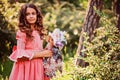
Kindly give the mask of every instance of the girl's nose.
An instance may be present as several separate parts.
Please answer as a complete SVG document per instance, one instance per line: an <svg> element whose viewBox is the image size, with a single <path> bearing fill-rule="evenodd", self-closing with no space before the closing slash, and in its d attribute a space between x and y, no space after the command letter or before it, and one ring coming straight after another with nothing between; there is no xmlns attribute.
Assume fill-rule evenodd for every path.
<svg viewBox="0 0 120 80"><path fill-rule="evenodd" d="M31 15L30 13L30 17L33 17L32 13Z"/></svg>

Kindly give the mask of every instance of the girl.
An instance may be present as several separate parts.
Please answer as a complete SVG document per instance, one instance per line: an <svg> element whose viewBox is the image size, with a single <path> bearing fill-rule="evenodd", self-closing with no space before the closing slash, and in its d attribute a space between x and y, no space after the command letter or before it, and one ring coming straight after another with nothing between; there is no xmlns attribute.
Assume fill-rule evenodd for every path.
<svg viewBox="0 0 120 80"><path fill-rule="evenodd" d="M19 18L19 26L18 24L19 30L18 30L16 35L17 43L17 47L15 48L14 49L13 53L9 56L10 60L14 61L14 64L10 75L9 80L49 80L49 77L48 79L44 77L43 59L42 57L48 57L52 56L52 52L49 50L43 50L43 35L44 37L43 30L43 22L42 24L43 19L41 14L40 12L34 4L24 4L26 5L22 6L20 11ZM52 46L52 42L50 39L50 46Z"/></svg>

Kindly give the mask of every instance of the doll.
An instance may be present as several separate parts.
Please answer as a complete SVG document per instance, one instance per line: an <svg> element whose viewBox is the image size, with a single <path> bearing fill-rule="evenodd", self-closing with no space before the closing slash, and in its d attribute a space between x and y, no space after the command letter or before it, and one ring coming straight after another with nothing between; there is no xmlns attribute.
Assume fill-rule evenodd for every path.
<svg viewBox="0 0 120 80"><path fill-rule="evenodd" d="M48 57L44 59L44 63L45 73L48 77L52 78L52 77L56 76L56 71L60 71L58 72L62 73L62 66L63 62L62 57L62 52L61 51L64 46L64 44L66 44L67 43L65 37L65 32L61 31L57 28L52 32L54 33L49 33L49 37L52 38L53 42L53 46L51 48L49 44L47 45L46 49L51 50L53 54L52 53L52 57L49 57L48 59Z"/></svg>

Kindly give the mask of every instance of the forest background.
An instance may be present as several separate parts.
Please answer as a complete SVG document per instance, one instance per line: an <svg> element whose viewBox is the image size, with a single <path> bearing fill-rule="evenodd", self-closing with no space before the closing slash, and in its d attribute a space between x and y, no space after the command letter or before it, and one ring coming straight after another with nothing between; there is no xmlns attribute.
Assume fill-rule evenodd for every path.
<svg viewBox="0 0 120 80"><path fill-rule="evenodd" d="M64 61L63 70L63 74L57 73L58 75L52 80L120 80L120 11L119 7L120 1L118 0L0 0L0 80L8 80L8 78L12 68L13 62L8 59L8 57L12 52L12 47L17 44L16 43L15 34L18 29L17 27L18 21L18 13L21 6L26 3L33 3L37 5L40 9L44 17L44 25L47 30L51 32L52 31L56 28L60 28L62 30L67 32L66 36L67 42L67 46L66 44L62 51L64 53L62 54ZM86 24L92 26L90 26L90 30L86 29ZM95 13L96 14L94 15L99 17L95 18L93 13ZM81 43L81 36L84 38ZM96 19L96 24L92 24ZM78 47L82 45L83 46L81 49ZM93 36L89 35L90 32ZM98 5L101 4L101 6L95 6ZM89 16L93 16L94 17L89 17ZM92 15L87 15L90 14Z"/></svg>

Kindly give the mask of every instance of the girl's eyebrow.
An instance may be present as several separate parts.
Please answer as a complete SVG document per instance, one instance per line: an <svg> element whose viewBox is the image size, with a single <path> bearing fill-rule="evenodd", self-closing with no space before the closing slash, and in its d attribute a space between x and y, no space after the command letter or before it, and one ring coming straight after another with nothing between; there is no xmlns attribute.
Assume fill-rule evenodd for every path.
<svg viewBox="0 0 120 80"><path fill-rule="evenodd" d="M30 12L25 12L28 13L37 13L34 11Z"/></svg>

